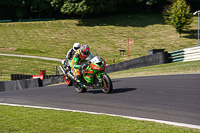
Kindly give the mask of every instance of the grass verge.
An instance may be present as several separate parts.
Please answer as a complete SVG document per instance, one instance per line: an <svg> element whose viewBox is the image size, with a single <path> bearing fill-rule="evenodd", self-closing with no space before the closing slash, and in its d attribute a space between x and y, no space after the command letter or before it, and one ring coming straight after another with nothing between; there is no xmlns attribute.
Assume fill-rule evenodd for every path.
<svg viewBox="0 0 200 133"><path fill-rule="evenodd" d="M14 57L4 56L0 56L0 81L12 80L11 79L11 74L23 74L21 73L28 75L36 75L40 74L40 70L46 70L46 74L49 75L55 75L56 66L58 66L62 63L58 61L49 61L51 60L36 59L24 57L21 61L21 57Z"/></svg>
<svg viewBox="0 0 200 133"><path fill-rule="evenodd" d="M188 62L181 62L164 64L152 66L138 68L127 70L110 73L107 74L113 79L118 78L135 77L142 76L164 75L177 74L179 74L200 73L200 61L192 61ZM38 59L24 58L22 61L23 70L24 74L31 75L35 74L38 75L40 70L46 70L46 74L51 75L51 74L55 74L55 67L61 65L61 63L57 61L53 61ZM0 67L0 72L2 73L0 76L0 81L3 81L10 80L10 74L20 74L22 73L21 66L21 59L20 57L16 57L0 56L0 63L2 62L1 66Z"/></svg>
<svg viewBox="0 0 200 133"><path fill-rule="evenodd" d="M158 65L145 67L138 68L127 70L121 71L110 73L107 74L112 78L112 79L117 78L136 77L141 76L145 76L162 75L185 74L196 73L200 73L200 61L191 61L189 62L183 62L171 63Z"/></svg>
<svg viewBox="0 0 200 133"><path fill-rule="evenodd" d="M10 23L0 24L0 53L8 53L26 55L31 55L58 58L62 59L66 55L67 51L71 48L73 43L78 42L88 44L90 48L106 60L108 64L112 64L113 59L116 59L116 63L145 55L149 49L160 49L164 48L168 51L173 51L189 47L194 47L197 43L196 35L198 20L197 22L197 17L194 17L194 21L191 26L191 30L186 31L182 34L182 38L179 38L173 27L164 24L161 15L151 14L136 14L132 15L121 15L97 19L91 19L87 20L87 25L77 25L77 20L63 20L42 22ZM174 132L178 133L189 132L200 132L197 130L171 126L152 122L138 121L117 117L113 117L102 115L93 115L81 113L76 113L61 111L38 109L19 107L0 106L0 132L71 132L111 132L115 133L120 132L148 132L169 133ZM190 63L175 63L136 69L108 74L113 78L152 75L184 73L195 73L199 72L199 67L194 66L199 66L199 62L197 61L192 68ZM38 74L40 69L44 69L47 70L47 74L53 74L56 66L61 63L51 61L35 59L25 59L23 61L24 74ZM21 60L14 57L8 57L0 56L0 65L3 74L21 73ZM123 41L129 36L131 40L134 39L134 43L130 47L130 57L124 56L119 56L118 48L127 50L127 43ZM178 70L180 65L182 70ZM4 80L8 78L3 78Z"/></svg>
<svg viewBox="0 0 200 133"><path fill-rule="evenodd" d="M78 20L74 19L62 20L51 21L35 22L24 22L2 23L0 25L0 53L28 55L40 56L57 58L62 59L66 54L68 50L72 48L73 43L78 42L82 44L88 44L92 51L96 52L98 55L106 60L107 64L112 64L114 58L116 63L146 55L147 55L149 49L165 49L169 52L185 48L197 46L198 42L197 37L198 21L198 17L194 17L194 22L190 25L192 29L184 31L181 38L179 38L175 30L172 26L164 24L162 14L126 14L124 15L117 15L109 16L102 18L95 18L84 20L87 22L83 25L79 25ZM130 44L130 57L127 56L120 56L118 49L124 49L128 52L128 46L127 41L122 41L128 39L130 36L130 40L134 40L134 44ZM126 55L129 53L126 51Z"/></svg>
<svg viewBox="0 0 200 133"><path fill-rule="evenodd" d="M80 113L64 111L60 111L45 109L41 109L22 107L14 107L10 106L0 105L0 110L5 110L0 113L0 124L1 122L0 131L3 132L36 132L40 133L49 132L55 132L78 133L86 133L90 132L95 133L103 133L107 132L112 133L121 133L134 132L145 133L149 132L154 133L182 133L186 132L195 133L199 133L200 131L198 130L181 127L172 126L164 124L154 123L156 122L140 121L134 120L118 117L109 116L105 115L96 115L84 113Z"/></svg>

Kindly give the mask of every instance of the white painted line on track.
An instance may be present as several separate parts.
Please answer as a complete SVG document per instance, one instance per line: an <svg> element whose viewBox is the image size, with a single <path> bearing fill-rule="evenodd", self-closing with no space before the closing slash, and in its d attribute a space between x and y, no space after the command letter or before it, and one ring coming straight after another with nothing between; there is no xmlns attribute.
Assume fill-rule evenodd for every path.
<svg viewBox="0 0 200 133"><path fill-rule="evenodd" d="M46 107L38 106L24 105L16 104L4 103L0 103L0 105L16 106L27 107L33 108L44 109L49 109L56 110L65 111L78 112L82 113L95 114L99 114L111 116L115 116L125 118L136 120L149 121L161 123L175 126L186 127L190 128L199 129L200 131L200 127L199 125L195 125L183 123L174 122L159 120L154 119L142 118L136 117L126 116L114 114L100 113L96 112L84 111L78 110L64 109L60 108Z"/></svg>

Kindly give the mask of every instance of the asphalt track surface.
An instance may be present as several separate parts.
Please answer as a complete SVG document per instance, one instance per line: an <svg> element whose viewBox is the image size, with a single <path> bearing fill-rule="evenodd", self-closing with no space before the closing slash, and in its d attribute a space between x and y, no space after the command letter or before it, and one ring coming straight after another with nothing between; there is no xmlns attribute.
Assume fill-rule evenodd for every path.
<svg viewBox="0 0 200 133"><path fill-rule="evenodd" d="M191 124L196 125L200 125L200 74L188 74L184 75L178 75L158 76L138 77L118 79L113 79L113 92L110 94L105 94L100 90L89 90L85 93L77 93L73 86L69 87L63 84L61 85L41 87L34 88L14 91L0 92L0 103L5 103L38 106L67 109L87 111L121 115L153 119L175 122Z"/></svg>

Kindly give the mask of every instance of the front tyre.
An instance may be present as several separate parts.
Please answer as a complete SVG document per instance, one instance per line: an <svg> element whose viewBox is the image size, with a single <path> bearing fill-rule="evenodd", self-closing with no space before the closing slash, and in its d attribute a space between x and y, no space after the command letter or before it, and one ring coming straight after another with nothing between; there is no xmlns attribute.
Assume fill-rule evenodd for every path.
<svg viewBox="0 0 200 133"><path fill-rule="evenodd" d="M112 82L110 78L107 74L103 74L105 75L102 75L102 81L101 90L105 93L111 93L113 89L113 87Z"/></svg>
<svg viewBox="0 0 200 133"><path fill-rule="evenodd" d="M71 86L72 85L72 81L68 76L67 78L64 74L64 81L67 86Z"/></svg>

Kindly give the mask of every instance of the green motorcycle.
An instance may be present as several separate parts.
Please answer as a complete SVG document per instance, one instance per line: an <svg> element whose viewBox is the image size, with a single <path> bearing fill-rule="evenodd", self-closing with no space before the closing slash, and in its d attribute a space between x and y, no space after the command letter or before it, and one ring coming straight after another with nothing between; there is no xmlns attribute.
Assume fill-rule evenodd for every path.
<svg viewBox="0 0 200 133"><path fill-rule="evenodd" d="M71 63L71 61L68 61L67 65L64 67L67 69L65 69L61 66L59 67L63 73L64 75L64 80L67 86L74 84L75 90L80 93L85 92L89 89L100 89L105 93L111 93L113 89L113 87L112 82L110 78L105 72L106 64L104 60L96 55L97 56L93 56L91 53L87 59L87 63L85 64L83 69L81 69L81 77L80 79L81 83L79 84L77 84L77 82L74 76L74 74L71 68L70 69Z"/></svg>

